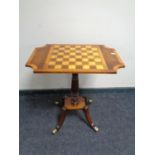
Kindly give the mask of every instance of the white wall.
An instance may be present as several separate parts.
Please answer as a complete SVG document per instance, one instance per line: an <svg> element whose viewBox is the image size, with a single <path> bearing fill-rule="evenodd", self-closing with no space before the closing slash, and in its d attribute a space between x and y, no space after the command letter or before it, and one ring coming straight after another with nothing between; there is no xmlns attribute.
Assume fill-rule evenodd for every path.
<svg viewBox="0 0 155 155"><path fill-rule="evenodd" d="M98 75L97 74L89 75L80 75L80 87L85 88L92 88L115 87L134 87L134 0L20 0L20 89L41 89L62 88L66 88L70 87L70 83L71 75L63 74L48 74L44 75L38 74L34 74L30 68L25 68L25 64L30 55L32 51L35 47L42 46L48 43L93 43L109 45L117 50L126 64L126 69L120 69L116 75L106 75L102 74Z"/></svg>

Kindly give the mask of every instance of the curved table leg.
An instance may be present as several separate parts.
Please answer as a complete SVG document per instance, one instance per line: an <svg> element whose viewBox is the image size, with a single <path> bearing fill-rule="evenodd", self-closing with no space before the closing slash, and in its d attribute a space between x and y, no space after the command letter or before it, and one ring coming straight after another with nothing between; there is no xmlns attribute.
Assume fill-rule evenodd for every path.
<svg viewBox="0 0 155 155"><path fill-rule="evenodd" d="M62 108L61 114L59 119L58 122L58 123L55 129L52 130L52 133L55 134L59 131L63 124L66 116L66 109Z"/></svg>
<svg viewBox="0 0 155 155"><path fill-rule="evenodd" d="M94 124L92 120L90 115L88 106L86 106L83 110L83 111L88 122L91 128L96 132L100 131L98 130L100 129L96 126Z"/></svg>

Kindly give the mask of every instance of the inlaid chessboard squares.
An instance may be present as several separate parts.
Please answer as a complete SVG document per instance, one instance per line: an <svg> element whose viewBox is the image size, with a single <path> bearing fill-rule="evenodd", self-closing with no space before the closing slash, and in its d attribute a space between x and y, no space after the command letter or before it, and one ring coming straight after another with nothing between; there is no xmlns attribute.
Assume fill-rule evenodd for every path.
<svg viewBox="0 0 155 155"><path fill-rule="evenodd" d="M102 73L106 74L113 73L117 73L118 68L124 68L125 66L124 62L123 62L118 53L114 48L108 47L104 45L97 45L93 44L89 45L85 44L81 45L73 44L47 44L47 45L40 47L36 47L32 53L26 64L27 67L31 67L35 73L73 73L71 74L78 73L89 73L87 74Z"/></svg>
<svg viewBox="0 0 155 155"><path fill-rule="evenodd" d="M80 71L80 70L84 71L99 70L105 70L107 67L106 63L102 55L100 48L96 46L90 45L52 45L54 46L51 46L46 62L48 70L49 69L60 71L67 70L75 70Z"/></svg>

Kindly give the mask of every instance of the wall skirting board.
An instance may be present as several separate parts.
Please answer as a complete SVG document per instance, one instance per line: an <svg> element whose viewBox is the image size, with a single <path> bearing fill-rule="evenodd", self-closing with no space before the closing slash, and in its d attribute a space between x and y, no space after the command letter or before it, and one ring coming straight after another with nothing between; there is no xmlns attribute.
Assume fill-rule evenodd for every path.
<svg viewBox="0 0 155 155"><path fill-rule="evenodd" d="M111 93L115 92L119 93L120 91L120 93L124 92L128 93L126 92L135 92L135 88L133 87L122 87L118 88L118 87L116 88L90 88L80 89L80 92L81 94L86 93L99 93L110 92L108 93L112 92ZM19 90L19 94L20 96L25 95L41 94L68 94L70 93L70 89L38 89L40 90L36 89L38 90Z"/></svg>

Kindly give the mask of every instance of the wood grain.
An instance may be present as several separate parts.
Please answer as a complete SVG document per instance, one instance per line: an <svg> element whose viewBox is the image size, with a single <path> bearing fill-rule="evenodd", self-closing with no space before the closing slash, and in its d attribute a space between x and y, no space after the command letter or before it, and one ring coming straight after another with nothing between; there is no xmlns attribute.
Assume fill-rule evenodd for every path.
<svg viewBox="0 0 155 155"><path fill-rule="evenodd" d="M67 110L78 110L82 109L86 106L85 99L83 97L79 96L80 97L77 97L79 103L77 104L72 104L72 98L70 97L65 98L64 108Z"/></svg>
<svg viewBox="0 0 155 155"><path fill-rule="evenodd" d="M35 48L32 54L26 64L26 67L30 67L33 69L34 73L69 73L73 74L80 73L116 73L119 68L122 68L126 66L114 48L110 48L103 45L80 45L76 44L72 45L68 44L49 44L39 48ZM91 48L89 49L88 47L85 52L86 54L86 56L88 59L89 60L86 65L88 68L89 69L82 68L82 66L80 66L81 68L80 69L75 67L76 68L72 69L67 66L67 68L61 66L60 68L55 68L49 67L49 63L53 63L55 61L60 64L64 63L64 60L66 61L66 62L70 60L70 58L67 60L63 59L62 58L61 62L57 62L57 56L55 60L51 60L52 57L54 57L54 54L60 55L61 57L61 53L60 52L64 53L67 52L72 52L73 56L74 55L76 56L72 58L76 60L76 61L73 62L73 67L78 61L80 62L82 61L83 63L83 57L79 60L76 58L78 57L77 54L81 55L79 54L82 54L77 52L84 52L80 50L90 46ZM101 69L98 69L94 67L88 65L92 63L90 62L94 62L96 58L95 55L94 58L92 60L88 57L90 57L88 53L91 55L93 55L94 54L90 53L90 49L91 50L97 48L99 53L99 58L96 59L101 59L102 61L99 60L100 62ZM53 48L58 46L59 48L59 50L54 50ZM69 50L73 47L74 51ZM74 46L75 47L77 46L77 48L75 51ZM80 47L79 49L78 47L79 45ZM60 66L58 63L58 67ZM52 48L53 50L53 51L51 50ZM98 65L96 64L95 64L96 66Z"/></svg>

